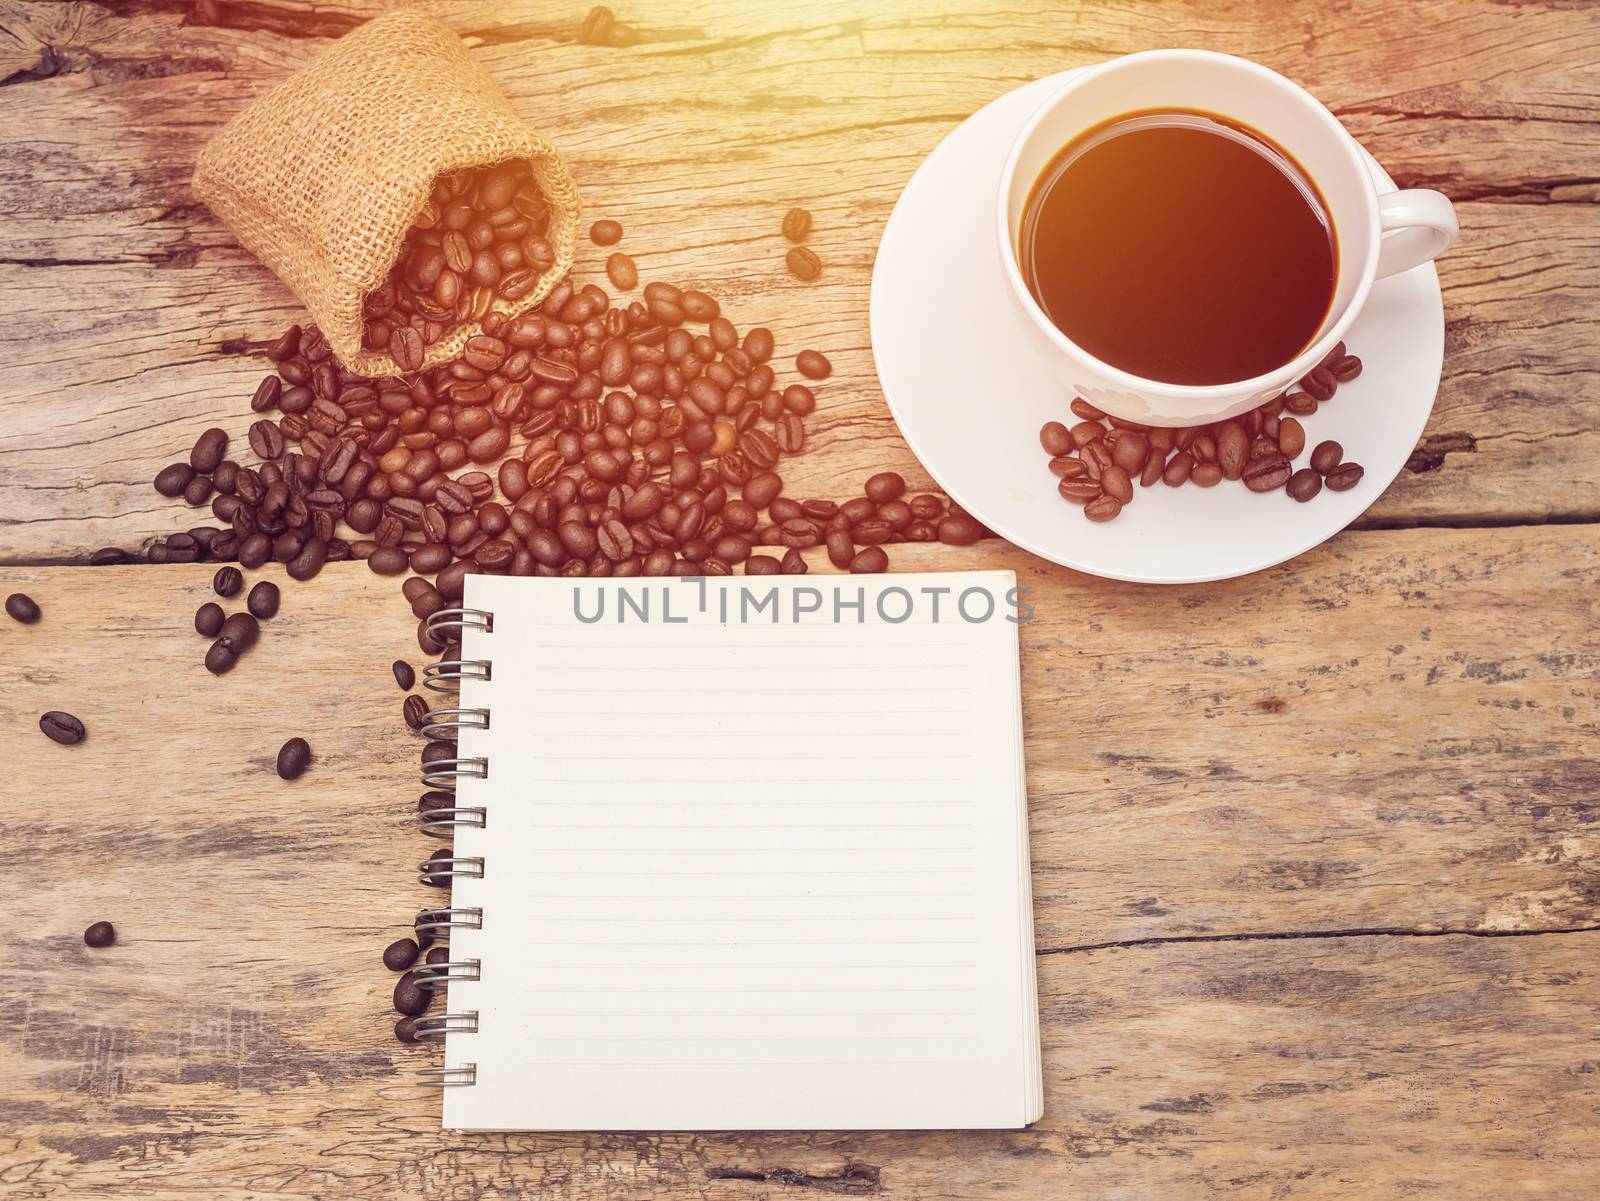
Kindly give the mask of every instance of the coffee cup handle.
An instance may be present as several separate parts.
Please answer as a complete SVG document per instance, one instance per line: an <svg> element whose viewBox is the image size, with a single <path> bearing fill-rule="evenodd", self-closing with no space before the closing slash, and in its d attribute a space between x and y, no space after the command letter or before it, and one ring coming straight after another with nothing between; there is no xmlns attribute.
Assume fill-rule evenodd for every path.
<svg viewBox="0 0 1600 1201"><path fill-rule="evenodd" d="M1439 192L1423 189L1408 189L1381 194L1377 197L1382 238L1375 277L1381 278L1408 270L1438 257L1453 245L1460 233L1457 218L1450 200Z"/></svg>

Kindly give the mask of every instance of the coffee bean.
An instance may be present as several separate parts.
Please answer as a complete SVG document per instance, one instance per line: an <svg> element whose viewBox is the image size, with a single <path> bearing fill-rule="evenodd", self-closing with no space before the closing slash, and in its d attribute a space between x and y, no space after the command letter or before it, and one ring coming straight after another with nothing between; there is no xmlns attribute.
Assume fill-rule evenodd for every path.
<svg viewBox="0 0 1600 1201"><path fill-rule="evenodd" d="M1189 480L1199 487L1206 488L1215 486L1223 480L1223 472L1221 466L1215 462L1198 462L1192 468L1189 475Z"/></svg>
<svg viewBox="0 0 1600 1201"><path fill-rule="evenodd" d="M1077 416L1082 420L1097 422L1105 418L1105 413L1082 398L1077 398L1072 401L1070 408L1073 414Z"/></svg>
<svg viewBox="0 0 1600 1201"><path fill-rule="evenodd" d="M410 567L410 558L400 546L376 546L367 557L368 566L375 574L391 576L403 573Z"/></svg>
<svg viewBox="0 0 1600 1201"><path fill-rule="evenodd" d="M1150 452L1150 444L1141 433L1131 430L1116 431L1120 435L1112 446L1112 456L1115 464L1131 476L1142 471Z"/></svg>
<svg viewBox="0 0 1600 1201"><path fill-rule="evenodd" d="M1345 354L1327 364L1327 368L1337 382L1342 383L1348 382L1356 378L1361 374L1363 365L1361 359L1354 355Z"/></svg>
<svg viewBox="0 0 1600 1201"><path fill-rule="evenodd" d="M116 940L116 932L112 923L104 920L94 922L85 929L82 936L84 943L91 948L101 949L112 946Z"/></svg>
<svg viewBox="0 0 1600 1201"><path fill-rule="evenodd" d="M221 630L225 619L223 608L214 602L208 602L201 605L196 611L194 619L194 627L197 633L209 638L215 638Z"/></svg>
<svg viewBox="0 0 1600 1201"><path fill-rule="evenodd" d="M114 565L129 562L131 557L129 552L117 547L102 547L91 553L88 561L91 566L99 566Z"/></svg>
<svg viewBox="0 0 1600 1201"><path fill-rule="evenodd" d="M277 774L284 780L293 780L301 776L310 765L312 754L309 744L304 738L295 737L286 741L278 751L276 761Z"/></svg>
<svg viewBox="0 0 1600 1201"><path fill-rule="evenodd" d="M880 546L868 546L855 553L848 565L848 572L855 574L872 574L881 573L887 570L889 563L887 552Z"/></svg>
<svg viewBox="0 0 1600 1201"><path fill-rule="evenodd" d="M1302 391L1290 393L1284 398L1285 408L1289 413L1298 416L1308 416L1314 414L1318 407L1318 401L1307 393Z"/></svg>
<svg viewBox="0 0 1600 1201"><path fill-rule="evenodd" d="M1353 462L1342 462L1328 472L1325 482L1329 490L1339 492L1347 491L1356 486L1364 475L1364 469L1360 464Z"/></svg>
<svg viewBox="0 0 1600 1201"><path fill-rule="evenodd" d="M1104 493L1118 502L1119 506L1131 502L1133 491L1132 483L1126 470L1115 463L1103 469L1100 486Z"/></svg>
<svg viewBox="0 0 1600 1201"><path fill-rule="evenodd" d="M251 424L247 437L252 450L261 460L271 462L281 458L286 448L284 436L277 422L266 418Z"/></svg>
<svg viewBox="0 0 1600 1201"><path fill-rule="evenodd" d="M417 1032L417 1018L410 1016L405 1016L398 1019L394 1025L394 1034L398 1041L408 1044L413 1044L419 1042L419 1036Z"/></svg>
<svg viewBox="0 0 1600 1201"><path fill-rule="evenodd" d="M1306 503L1322 491L1323 481L1319 473L1310 466L1298 470L1289 478L1286 488L1288 495L1297 502Z"/></svg>
<svg viewBox="0 0 1600 1201"><path fill-rule="evenodd" d="M1084 508L1084 516L1091 521L1099 523L1109 522L1119 516L1122 509L1122 503L1115 497L1108 494L1087 503Z"/></svg>
<svg viewBox="0 0 1600 1201"><path fill-rule="evenodd" d="M1080 476L1060 478L1057 486L1058 494L1064 499L1072 503L1085 504L1099 497L1102 491L1100 481Z"/></svg>
<svg viewBox="0 0 1600 1201"><path fill-rule="evenodd" d="M825 356L814 350L807 349L800 352L795 359L795 366L801 375L814 380L826 378L831 374L831 363Z"/></svg>
<svg viewBox="0 0 1600 1201"><path fill-rule="evenodd" d="M790 274L803 281L812 281L820 275L822 266L820 258L810 248L798 246L786 251L785 264Z"/></svg>
<svg viewBox="0 0 1600 1201"><path fill-rule="evenodd" d="M1051 421L1044 424L1041 428L1039 437L1042 448L1053 457L1063 455L1074 448L1074 443L1067 427L1060 422Z"/></svg>
<svg viewBox="0 0 1600 1201"><path fill-rule="evenodd" d="M624 253L614 253L607 259L606 266L607 275L613 286L622 291L634 290L638 283L638 271L633 259Z"/></svg>
<svg viewBox="0 0 1600 1201"><path fill-rule="evenodd" d="M1266 492L1275 490L1284 486L1294 470L1287 458L1279 452L1275 452L1252 460L1245 467L1242 478L1247 488L1254 492Z"/></svg>
<svg viewBox="0 0 1600 1201"><path fill-rule="evenodd" d="M431 999L431 993L419 985L415 971L406 971L395 984L392 997L393 1008L398 1012L409 1017L414 1017L421 1014L427 1009Z"/></svg>
<svg viewBox="0 0 1600 1201"><path fill-rule="evenodd" d="M212 643L205 656L204 663L207 670L216 675L223 674L232 669L236 661L236 655L220 638Z"/></svg>
<svg viewBox="0 0 1600 1201"><path fill-rule="evenodd" d="M261 581L252 587L245 603L249 613L259 619L264 620L274 617L278 611L280 600L280 591L277 585L269 581Z"/></svg>
<svg viewBox="0 0 1600 1201"><path fill-rule="evenodd" d="M977 521L965 514L947 516L938 522L937 529L939 541L947 545L958 546L966 546L974 544L982 537L984 531Z"/></svg>
<svg viewBox="0 0 1600 1201"><path fill-rule="evenodd" d="M1193 456L1188 452L1180 449L1166 465L1162 475L1163 483L1174 488L1180 486L1189 480L1194 464Z"/></svg>
<svg viewBox="0 0 1600 1201"><path fill-rule="evenodd" d="M287 575L298 581L304 581L312 578L319 573L327 559L328 544L320 538L313 537L306 540L298 552L286 564Z"/></svg>
<svg viewBox="0 0 1600 1201"><path fill-rule="evenodd" d="M392 665L392 672L397 684L402 691L409 691L415 684L415 672L412 666L404 659L396 659Z"/></svg>
<svg viewBox="0 0 1600 1201"><path fill-rule="evenodd" d="M196 473L208 475L218 467L225 456L229 439L227 433L222 429L213 427L204 431L196 441L191 451L189 461L191 467Z"/></svg>
<svg viewBox="0 0 1600 1201"><path fill-rule="evenodd" d="M1241 478L1249 457L1250 442L1243 428L1236 421L1227 421L1218 428L1214 438L1215 444L1216 461L1222 470L1223 477L1230 480L1237 480Z"/></svg>
<svg viewBox="0 0 1600 1201"><path fill-rule="evenodd" d="M423 727L423 722L429 711L428 703L420 695L412 694L405 699L402 710L406 723L411 729L420 731Z"/></svg>
<svg viewBox="0 0 1600 1201"><path fill-rule="evenodd" d="M803 241L808 235L812 227L812 216L806 209L795 207L787 211L782 221L781 228L782 235L791 242L798 243Z"/></svg>
<svg viewBox="0 0 1600 1201"><path fill-rule="evenodd" d="M779 559L766 555L752 555L745 563L744 567L746 576L771 575L782 574L782 565Z"/></svg>
<svg viewBox="0 0 1600 1201"><path fill-rule="evenodd" d="M412 938L402 938L394 941L385 948L382 954L382 960L385 967L392 971L401 972L412 966L419 954L419 946Z"/></svg>
<svg viewBox="0 0 1600 1201"><path fill-rule="evenodd" d="M1310 396L1319 402L1328 401L1337 389L1337 382L1331 370L1320 365L1300 381L1301 388Z"/></svg>
<svg viewBox="0 0 1600 1201"><path fill-rule="evenodd" d="M394 328L389 341L388 349L397 367L403 372L414 372L421 368L424 360L425 348L420 334L409 325L401 325Z"/></svg>
<svg viewBox="0 0 1600 1201"><path fill-rule="evenodd" d="M1325 477L1342 461L1343 449L1339 442L1332 440L1324 440L1313 449L1310 459L1310 466Z"/></svg>
<svg viewBox="0 0 1600 1201"><path fill-rule="evenodd" d="M219 632L219 640L235 655L241 655L250 649L259 639L260 628L257 619L248 612L237 612L226 618Z"/></svg>
<svg viewBox="0 0 1600 1201"><path fill-rule="evenodd" d="M217 595L227 598L237 595L243 586L243 575L237 568L226 566L218 570L213 577L213 588Z"/></svg>
<svg viewBox="0 0 1600 1201"><path fill-rule="evenodd" d="M267 346L266 355L271 361L280 363L293 357L299 350L302 332L298 325L291 325L284 333Z"/></svg>
<svg viewBox="0 0 1600 1201"><path fill-rule="evenodd" d="M194 470L188 462L170 464L157 473L154 480L155 490L163 496L176 497L182 494L195 476Z"/></svg>
<svg viewBox="0 0 1600 1201"><path fill-rule="evenodd" d="M69 713L58 711L48 711L39 718L39 726L42 732L53 741L63 745L74 745L81 742L86 736L86 729L81 720Z"/></svg>
<svg viewBox="0 0 1600 1201"><path fill-rule="evenodd" d="M590 229L590 238L597 246L609 246L621 241L624 231L620 223L614 220L607 219L594 222Z"/></svg>
<svg viewBox="0 0 1600 1201"><path fill-rule="evenodd" d="M1292 417L1285 417L1278 423L1277 442L1280 451L1291 461L1298 457L1305 447L1306 437L1304 428L1299 421Z"/></svg>
<svg viewBox="0 0 1600 1201"><path fill-rule="evenodd" d="M7 614L17 621L24 624L34 624L40 619L41 611L37 603L27 595L19 592L11 594L6 598L5 607Z"/></svg>

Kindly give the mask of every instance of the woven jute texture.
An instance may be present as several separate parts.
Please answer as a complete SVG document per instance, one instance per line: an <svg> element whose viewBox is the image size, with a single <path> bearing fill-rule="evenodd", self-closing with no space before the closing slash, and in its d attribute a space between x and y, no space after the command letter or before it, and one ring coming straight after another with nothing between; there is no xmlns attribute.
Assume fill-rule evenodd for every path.
<svg viewBox="0 0 1600 1201"><path fill-rule="evenodd" d="M201 151L192 185L198 195L258 258L267 265L301 298L345 367L369 377L400 374L388 352L362 349L362 296L383 284L412 222L423 208L437 176L461 169L526 158L550 208L548 238L556 258L533 291L514 303L501 300L494 306L515 315L539 303L572 266L580 205L570 171L552 145L517 119L503 93L450 30L427 15L403 10L374 19L348 34L228 122ZM427 348L425 366L452 359L476 327L468 323Z"/></svg>

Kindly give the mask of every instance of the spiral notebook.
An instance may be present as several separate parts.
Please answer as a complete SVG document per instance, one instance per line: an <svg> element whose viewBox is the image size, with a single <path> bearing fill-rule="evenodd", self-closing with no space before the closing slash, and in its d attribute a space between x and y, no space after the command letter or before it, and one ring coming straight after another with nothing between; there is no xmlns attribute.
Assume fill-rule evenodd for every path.
<svg viewBox="0 0 1600 1201"><path fill-rule="evenodd" d="M454 833L450 862L428 868L451 878L450 908L422 915L450 940L449 964L424 969L442 994L421 1029L444 1040L444 1066L426 1072L444 1090L443 1126L463 1130L1018 1128L1039 1118L1042 1101L1019 689L1015 576L984 573L829 577L588 580L468 576L464 608L433 619L443 639L460 634L460 654L430 668L430 684L459 687L458 707L431 719L459 737L455 759L431 764L430 786L457 784L454 808L433 815L434 833Z"/></svg>

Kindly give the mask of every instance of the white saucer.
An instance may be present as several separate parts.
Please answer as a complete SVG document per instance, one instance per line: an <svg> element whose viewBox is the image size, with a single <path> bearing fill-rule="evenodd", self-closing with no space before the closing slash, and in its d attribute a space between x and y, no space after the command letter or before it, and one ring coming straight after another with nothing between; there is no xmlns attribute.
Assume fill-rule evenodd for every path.
<svg viewBox="0 0 1600 1201"><path fill-rule="evenodd" d="M946 137L909 180L884 230L873 273L870 310L872 348L887 403L912 450L947 493L998 535L1046 559L1092 574L1133 582L1184 583L1233 578L1285 561L1326 540L1361 514L1395 478L1419 439L1432 407L1441 372L1444 330L1438 277L1431 263L1378 283L1345 341L1364 362L1364 373L1305 420L1308 446L1333 437L1367 470L1359 486L1345 493L1324 492L1305 505L1282 493L1254 494L1238 484L1140 488L1116 521L1098 526L1058 495L1037 437L1046 420L1074 421L1067 409L1073 397L1044 370L1019 323L1005 285L993 228L995 193L1009 146L1041 99L1073 74L1068 72L1026 84L975 113ZM1393 181L1369 155L1369 166L1381 192L1394 190Z"/></svg>

